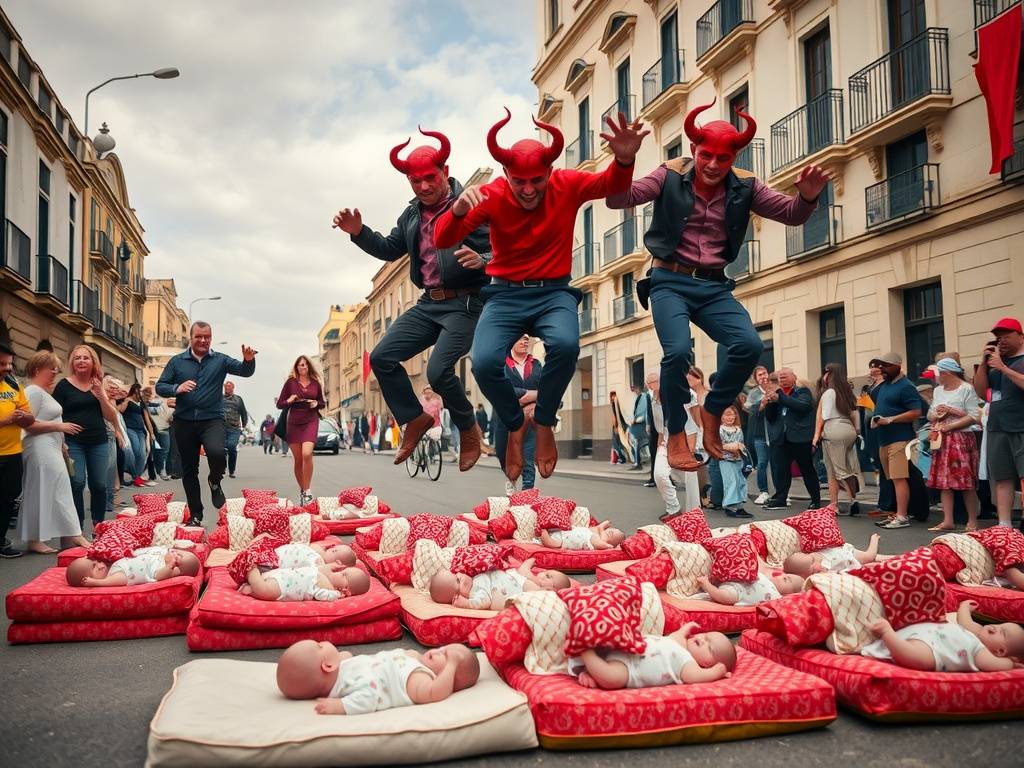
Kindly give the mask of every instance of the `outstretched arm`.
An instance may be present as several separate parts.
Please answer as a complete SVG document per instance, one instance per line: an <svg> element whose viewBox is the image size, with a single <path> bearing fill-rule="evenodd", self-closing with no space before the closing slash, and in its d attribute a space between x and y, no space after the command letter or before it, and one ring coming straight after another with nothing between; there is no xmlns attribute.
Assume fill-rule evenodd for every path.
<svg viewBox="0 0 1024 768"><path fill-rule="evenodd" d="M855 557L861 564L865 564L875 562L878 552L878 548L880 540L880 535L876 533L871 535L867 549L863 551L855 550Z"/></svg>
<svg viewBox="0 0 1024 768"><path fill-rule="evenodd" d="M724 678L730 677L731 674L722 663L717 663L710 667L706 668L702 667L695 662L689 662L683 666L680 676L684 683L697 683L712 682Z"/></svg>
<svg viewBox="0 0 1024 768"><path fill-rule="evenodd" d="M86 577L83 580L83 587L104 587L127 586L128 582L128 578L126 574L120 572L116 573L108 573L108 575L102 578Z"/></svg>

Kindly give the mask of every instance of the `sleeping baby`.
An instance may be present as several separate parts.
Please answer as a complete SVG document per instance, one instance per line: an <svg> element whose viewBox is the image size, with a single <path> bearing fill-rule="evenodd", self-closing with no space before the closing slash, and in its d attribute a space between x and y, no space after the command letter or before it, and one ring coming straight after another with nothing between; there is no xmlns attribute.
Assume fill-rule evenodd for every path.
<svg viewBox="0 0 1024 768"><path fill-rule="evenodd" d="M542 530L539 539L543 546L554 549L573 550L605 550L617 547L626 539L625 534L620 530L611 526L610 521L606 520L595 526L589 527L574 527L566 531L558 530Z"/></svg>
<svg viewBox="0 0 1024 768"><path fill-rule="evenodd" d="M293 568L281 567L263 572L256 566L247 573L247 583L239 586L239 592L261 600L297 602L309 600L329 602L345 597L360 595L366 593L370 586L369 575L359 568L350 567L335 571L329 566L316 567L306 566Z"/></svg>
<svg viewBox="0 0 1024 768"><path fill-rule="evenodd" d="M697 583L713 602L724 605L737 606L752 606L778 598L784 595L797 593L802 590L804 580L798 576L771 570L765 566L754 581L749 582L739 581L724 581L716 585L706 577L698 577Z"/></svg>
<svg viewBox="0 0 1024 768"><path fill-rule="evenodd" d="M319 714L353 715L370 713L399 707L443 701L453 693L473 686L479 678L480 668L477 656L462 644L452 644L420 653L412 650L396 649L369 655L355 656L348 652L340 652L331 643L303 640L292 645L282 653L277 665L277 684L283 695L294 700L317 700L315 711Z"/></svg>
<svg viewBox="0 0 1024 768"><path fill-rule="evenodd" d="M94 587L131 586L162 581L179 575L194 576L200 571L200 561L193 553L178 548L156 547L135 548L131 557L122 558L110 564L85 557L77 558L66 567L66 580L71 587Z"/></svg>
<svg viewBox="0 0 1024 768"><path fill-rule="evenodd" d="M547 570L533 574L534 558L529 558L517 568L484 572L473 577L444 570L439 571L430 579L429 590L433 602L463 608L493 610L503 610L507 598L526 592L541 590L556 590L571 587L570 579L558 570Z"/></svg>
<svg viewBox="0 0 1024 768"><path fill-rule="evenodd" d="M280 568L315 567L329 565L335 570L345 567L355 566L356 561L355 553L348 545L340 544L325 546L318 543L305 544L301 543L288 543L275 548Z"/></svg>
<svg viewBox="0 0 1024 768"><path fill-rule="evenodd" d="M783 564L783 571L805 578L817 573L826 572L840 573L857 568L865 564L881 561L889 557L878 554L879 534L871 534L868 548L863 551L855 549L852 544L846 543L839 547L826 548L812 553L799 552L787 557Z"/></svg>

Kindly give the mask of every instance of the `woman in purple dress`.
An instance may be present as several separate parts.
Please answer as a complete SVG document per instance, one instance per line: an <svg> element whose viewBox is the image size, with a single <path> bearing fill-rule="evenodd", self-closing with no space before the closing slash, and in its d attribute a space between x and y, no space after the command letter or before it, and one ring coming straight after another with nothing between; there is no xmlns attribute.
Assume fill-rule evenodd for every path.
<svg viewBox="0 0 1024 768"><path fill-rule="evenodd" d="M314 499L310 490L313 471L313 453L318 431L321 409L325 407L325 403L319 375L308 357L300 355L296 360L278 398L277 406L283 409L287 407L286 439L291 449L294 465L294 474L300 490L300 505L305 505Z"/></svg>

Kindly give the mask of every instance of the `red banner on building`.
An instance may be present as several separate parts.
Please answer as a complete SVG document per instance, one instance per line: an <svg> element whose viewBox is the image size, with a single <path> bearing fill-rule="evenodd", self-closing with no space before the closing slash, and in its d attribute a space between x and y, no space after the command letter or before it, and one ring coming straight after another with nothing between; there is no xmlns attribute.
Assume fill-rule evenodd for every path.
<svg viewBox="0 0 1024 768"><path fill-rule="evenodd" d="M975 67L975 75L986 102L992 154L991 175L1000 172L1003 160L1013 155L1013 127L1015 98L1022 29L1022 9L1019 3L978 29L978 63Z"/></svg>

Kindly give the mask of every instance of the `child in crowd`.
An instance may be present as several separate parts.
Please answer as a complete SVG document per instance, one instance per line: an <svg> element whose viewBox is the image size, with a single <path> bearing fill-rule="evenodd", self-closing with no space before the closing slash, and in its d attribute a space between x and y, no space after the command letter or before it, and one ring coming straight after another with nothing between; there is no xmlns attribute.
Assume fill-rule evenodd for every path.
<svg viewBox="0 0 1024 768"><path fill-rule="evenodd" d="M303 640L292 645L282 653L277 665L277 684L284 697L295 700L318 699L314 710L319 714L356 715L399 707L443 701L454 692L473 686L479 678L480 668L477 656L462 644L452 644L421 653L411 650L396 649L369 655L355 656L348 652L340 652L331 643Z"/></svg>
<svg viewBox="0 0 1024 768"><path fill-rule="evenodd" d="M753 516L742 507L748 498L747 481L743 473L744 456L746 451L743 439L743 433L738 414L735 407L730 406L723 411L721 419L720 434L723 450L723 458L719 463L723 486L723 497L722 506L727 516L735 518L749 518Z"/></svg>
<svg viewBox="0 0 1024 768"><path fill-rule="evenodd" d="M276 547L275 552L279 558L279 568L318 567L329 564L335 570L339 570L344 567L354 566L356 562L355 552L348 545L340 544L327 546L317 543L306 544L298 543L290 543Z"/></svg>
<svg viewBox="0 0 1024 768"><path fill-rule="evenodd" d="M200 571L200 560L192 553L182 549L161 547L136 548L131 557L122 558L110 564L85 557L77 558L69 564L66 570L66 582L73 587L96 587L129 586L157 582L181 575L194 576Z"/></svg>
<svg viewBox="0 0 1024 768"><path fill-rule="evenodd" d="M917 670L946 672L1011 671L1024 656L1024 627L1014 623L981 625L974 621L971 612L979 607L974 601L962 601L958 608L956 622L917 623L895 631L887 620L881 620L872 625L871 631L878 639L861 650L862 655L893 662L897 665Z"/></svg>
<svg viewBox="0 0 1024 768"><path fill-rule="evenodd" d="M878 554L880 535L874 534L870 537L867 549L862 551L854 548L852 544L846 543L839 547L833 547L810 553L799 552L787 557L783 564L783 571L805 578L817 573L826 572L840 573L857 568L865 564L886 560L888 556Z"/></svg>
<svg viewBox="0 0 1024 768"><path fill-rule="evenodd" d="M752 606L790 594L802 591L804 579L798 576L773 570L763 565L757 577L753 582L725 581L716 585L706 577L698 578L697 583L713 602L724 605L745 606Z"/></svg>
<svg viewBox="0 0 1024 768"><path fill-rule="evenodd" d="M558 530L542 530L539 539L543 546L554 549L573 550L603 550L612 549L620 545L625 539L625 534L619 529L611 527L611 522L607 520L589 528L579 527L574 527L566 531Z"/></svg>
<svg viewBox="0 0 1024 768"><path fill-rule="evenodd" d="M736 653L732 642L721 632L693 633L698 627L697 622L689 622L667 636L646 635L647 649L641 654L631 654L615 651L602 655L593 649L585 651L577 658L570 660L570 674L577 674L580 684L586 687L608 690L654 687L675 684L711 682L730 676L736 662Z"/></svg>
<svg viewBox="0 0 1024 768"><path fill-rule="evenodd" d="M571 587L569 577L556 570L547 570L533 574L534 558L525 560L518 568L490 571L471 577L446 570L439 571L430 580L429 589L432 600L440 604L447 604L462 608L489 610L502 610L508 598L526 592L542 590L557 590Z"/></svg>
<svg viewBox="0 0 1024 768"><path fill-rule="evenodd" d="M252 568L247 575L247 583L239 586L239 592L266 601L301 601L310 600L330 602L345 597L360 595L366 593L370 586L369 576L359 568L349 567L339 571L332 570L330 566L316 567L307 566L295 568L280 567L263 573L258 567Z"/></svg>

